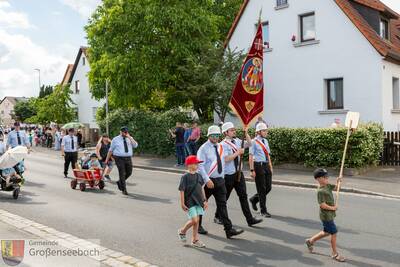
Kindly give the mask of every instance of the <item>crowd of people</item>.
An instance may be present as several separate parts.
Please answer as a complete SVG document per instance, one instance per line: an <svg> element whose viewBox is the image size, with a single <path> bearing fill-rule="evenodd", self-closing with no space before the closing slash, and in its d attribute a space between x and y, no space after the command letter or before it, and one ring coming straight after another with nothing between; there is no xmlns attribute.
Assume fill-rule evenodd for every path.
<svg viewBox="0 0 400 267"><path fill-rule="evenodd" d="M176 166L183 166L187 157L191 155L196 155L199 147L199 142L201 135L201 129L195 121L190 127L188 123L181 124L183 123L177 121L175 129L170 130L171 135L175 140L176 155L177 161Z"/></svg>
<svg viewBox="0 0 400 267"><path fill-rule="evenodd" d="M67 130L57 126L49 127L51 126L26 126L22 127L20 123L16 122L13 126L0 131L0 136L4 136L14 131L18 126L18 130L24 137L29 143L30 147L37 147L39 146L48 148L53 149L58 151L61 150L61 141L63 137L67 134ZM76 134L79 148L85 146L83 138L82 132L79 128Z"/></svg>

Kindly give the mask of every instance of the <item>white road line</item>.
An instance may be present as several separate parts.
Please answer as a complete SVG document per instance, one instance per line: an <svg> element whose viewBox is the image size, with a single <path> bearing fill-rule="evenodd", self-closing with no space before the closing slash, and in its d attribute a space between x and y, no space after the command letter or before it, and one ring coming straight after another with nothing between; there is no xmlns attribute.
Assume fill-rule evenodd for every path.
<svg viewBox="0 0 400 267"><path fill-rule="evenodd" d="M364 194L358 193L344 192L340 192L340 194L341 194L358 197L370 198L374 199L385 200L400 201L400 199L396 198L381 196ZM177 176L181 176L182 174L165 171L157 170L152 170L135 167L133 171L137 170L149 172L159 173L173 175ZM278 187L288 189L301 190L316 191L316 189L314 188L307 188L298 186L278 185L273 185L274 187ZM249 184L254 184L254 182L245 181ZM184 170L181 171L184 172Z"/></svg>
<svg viewBox="0 0 400 267"><path fill-rule="evenodd" d="M95 243L82 239L35 222L20 216L11 213L5 210L0 209L0 221L18 229L38 237L45 240L51 241L56 239L63 241L61 245L67 248L95 248L99 250L101 255L89 257L107 266L122 266L145 267L158 267L154 265L124 254L101 246Z"/></svg>

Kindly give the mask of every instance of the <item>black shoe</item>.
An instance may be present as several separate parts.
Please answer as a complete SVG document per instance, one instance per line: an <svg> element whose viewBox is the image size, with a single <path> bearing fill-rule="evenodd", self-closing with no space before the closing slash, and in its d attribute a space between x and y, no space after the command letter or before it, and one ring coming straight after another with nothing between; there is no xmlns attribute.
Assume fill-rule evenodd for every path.
<svg viewBox="0 0 400 267"><path fill-rule="evenodd" d="M248 226L250 226L250 227L257 224L261 223L261 222L264 220L260 219L253 217L252 219L248 221Z"/></svg>
<svg viewBox="0 0 400 267"><path fill-rule="evenodd" d="M118 181L116 182L119 190L122 191L122 187L121 186L120 181Z"/></svg>
<svg viewBox="0 0 400 267"><path fill-rule="evenodd" d="M261 216L268 218L271 218L271 214L267 212L261 212Z"/></svg>
<svg viewBox="0 0 400 267"><path fill-rule="evenodd" d="M123 189L122 192L123 195L128 195L128 193L126 189Z"/></svg>
<svg viewBox="0 0 400 267"><path fill-rule="evenodd" d="M206 235L208 234L208 230L207 232L202 226L199 226L198 231L199 234Z"/></svg>
<svg viewBox="0 0 400 267"><path fill-rule="evenodd" d="M64 174L64 178L68 178L68 174Z"/></svg>
<svg viewBox="0 0 400 267"><path fill-rule="evenodd" d="M104 177L109 181L111 181L111 179L109 175L105 175Z"/></svg>
<svg viewBox="0 0 400 267"><path fill-rule="evenodd" d="M245 231L241 229L237 229L233 228L227 231L226 232L226 237L229 239L233 237L234 236L236 236L241 234Z"/></svg>
<svg viewBox="0 0 400 267"><path fill-rule="evenodd" d="M216 217L214 217L214 223L221 225L223 224L221 220L222 219L220 219Z"/></svg>
<svg viewBox="0 0 400 267"><path fill-rule="evenodd" d="M250 201L252 205L253 210L256 211L258 210L257 203L257 201L255 199L251 198L250 197Z"/></svg>

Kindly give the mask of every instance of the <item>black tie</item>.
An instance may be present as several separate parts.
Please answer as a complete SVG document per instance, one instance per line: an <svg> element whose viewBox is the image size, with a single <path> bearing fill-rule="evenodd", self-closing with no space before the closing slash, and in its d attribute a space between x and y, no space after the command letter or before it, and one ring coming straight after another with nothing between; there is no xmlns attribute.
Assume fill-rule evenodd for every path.
<svg viewBox="0 0 400 267"><path fill-rule="evenodd" d="M239 159L237 156L234 160L235 169L237 172L239 163ZM235 140L232 140L232 143L235 144Z"/></svg>
<svg viewBox="0 0 400 267"><path fill-rule="evenodd" d="M71 137L71 147L73 151L74 149L74 139L72 135Z"/></svg>
<svg viewBox="0 0 400 267"><path fill-rule="evenodd" d="M21 139L18 131L16 132L17 134L17 139L18 145L21 145Z"/></svg>
<svg viewBox="0 0 400 267"><path fill-rule="evenodd" d="M262 139L262 142L265 146L265 141L266 140Z"/></svg>
<svg viewBox="0 0 400 267"><path fill-rule="evenodd" d="M219 175L221 172L222 174L222 164L220 156L218 152L218 146L216 145L214 146L217 158L218 170Z"/></svg>
<svg viewBox="0 0 400 267"><path fill-rule="evenodd" d="M124 146L125 152L126 153L128 153L128 147L126 139L126 137L123 137Z"/></svg>

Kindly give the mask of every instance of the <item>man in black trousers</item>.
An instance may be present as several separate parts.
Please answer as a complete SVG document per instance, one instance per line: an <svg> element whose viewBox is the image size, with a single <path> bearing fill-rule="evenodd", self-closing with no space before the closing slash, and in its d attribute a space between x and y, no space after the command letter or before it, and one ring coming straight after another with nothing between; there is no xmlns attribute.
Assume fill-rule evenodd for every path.
<svg viewBox="0 0 400 267"><path fill-rule="evenodd" d="M242 149L242 140L236 137L236 130L232 122L227 122L222 125L222 132L225 136L225 138L221 143L224 149L225 157L225 164L224 168L225 178L224 176L227 193L226 198L228 200L233 189L235 190L239 198L240 203L243 214L244 215L249 226L252 226L261 222L262 222L262 219L258 219L254 217L251 213L249 205L248 200L246 185L244 175L242 171L239 172L239 166L240 156L243 154L244 150L243 148L247 148L251 145L252 141L246 129L245 128L246 141ZM223 224L217 211L213 222L219 224Z"/></svg>
<svg viewBox="0 0 400 267"><path fill-rule="evenodd" d="M68 135L64 136L61 143L61 154L64 158L65 162L64 163L64 177L68 179L68 173L69 165L72 164L72 168L75 169L78 158L78 146L77 137L74 135L75 131L72 127L68 131Z"/></svg>
<svg viewBox="0 0 400 267"><path fill-rule="evenodd" d="M133 167L132 168L132 163L133 149L138 147L138 143L130 136L128 127L122 127L119 135L113 138L110 149L107 156L105 163L107 165L112 155L118 168L119 176L119 181L117 181L118 188L124 195L128 195L126 187L126 180L131 176Z"/></svg>

